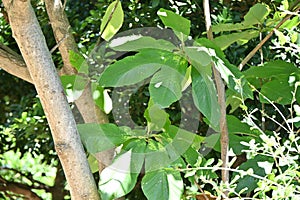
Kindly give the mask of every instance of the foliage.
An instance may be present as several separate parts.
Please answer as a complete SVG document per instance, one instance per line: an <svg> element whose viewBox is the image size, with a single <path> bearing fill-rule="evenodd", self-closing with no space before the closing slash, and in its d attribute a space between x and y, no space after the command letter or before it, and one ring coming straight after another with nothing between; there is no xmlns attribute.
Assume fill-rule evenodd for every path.
<svg viewBox="0 0 300 200"><path fill-rule="evenodd" d="M117 147L117 151L113 163L103 170L100 176L99 189L103 199L112 199L126 195L129 199L140 189L139 199L198 199L208 197L212 199L224 197L224 191L228 191L230 197L245 198L250 197L262 199L297 199L300 193L299 182L299 127L300 117L299 104L300 98L298 89L299 83L299 17L294 15L276 30L270 41L263 47L261 52L253 57L243 71L239 71L237 65L260 41L259 36L264 37L286 16L293 2L288 0L254 4L254 2L232 1L226 4L212 3L213 31L216 36L213 42L203 38L204 25L202 7L195 1L100 1L68 1L66 10L71 22L75 38L82 53L70 52L71 63L81 72L78 76L63 76L62 81L71 102L80 96L83 89L88 82L92 82L95 104L111 116L111 124L79 124L78 129L89 156L92 171L97 171L94 154ZM13 111L14 104L22 97L0 96L5 105L1 109L10 117L1 128L0 140L5 144L1 149L1 153L10 149L22 153L25 159L30 159L25 151L45 155L41 160L51 163L53 146L39 102L31 99L36 95L32 91L28 96L22 95L23 102ZM221 163L220 159L219 125L219 106L210 63L214 63L226 84L227 108L231 115L227 115L230 142L229 146L231 155L230 183L223 183L220 178ZM14 45L7 23L1 20L2 27L1 42ZM132 28L153 26L167 27L168 29L149 28L128 30ZM53 41L53 35L47 35L49 47ZM23 94L25 89L19 85L20 90L12 93ZM45 14L42 5L36 11ZM47 21L44 15L41 20L42 25ZM127 117L121 110L128 110ZM87 61L83 58L91 53ZM2 165L9 160L5 157ZM100 37L107 41L101 42Z"/></svg>

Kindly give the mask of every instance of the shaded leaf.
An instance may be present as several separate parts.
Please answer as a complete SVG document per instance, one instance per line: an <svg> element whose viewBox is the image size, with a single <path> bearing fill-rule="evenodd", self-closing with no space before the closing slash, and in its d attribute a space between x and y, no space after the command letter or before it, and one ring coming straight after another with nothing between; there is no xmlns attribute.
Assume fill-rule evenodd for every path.
<svg viewBox="0 0 300 200"><path fill-rule="evenodd" d="M92 153L92 154L114 148L114 147L118 146L124 142L128 137L128 135L123 131L113 124L94 124L90 123L92 124L78 124L77 127L79 133L82 141L86 148L88 152Z"/></svg>
<svg viewBox="0 0 300 200"><path fill-rule="evenodd" d="M253 30L247 30L242 32L227 34L222 34L222 35L217 37L213 40L215 44L221 48L223 50L225 49L235 42L240 42L243 44L247 42L251 39L259 36L259 31Z"/></svg>
<svg viewBox="0 0 300 200"><path fill-rule="evenodd" d="M220 115L219 105L217 99L217 93L215 88L214 83L210 77L206 74L200 74L196 69L192 69L192 83L193 99L196 106L201 113L207 118L210 123L210 124L214 129L218 129L219 125L219 121Z"/></svg>
<svg viewBox="0 0 300 200"><path fill-rule="evenodd" d="M155 131L161 131L165 126L169 126L171 122L170 122L169 118L169 114L168 114L157 104L152 104L154 105L149 105L144 114L144 115L147 120L148 125L148 129Z"/></svg>
<svg viewBox="0 0 300 200"><path fill-rule="evenodd" d="M146 173L142 180L142 189L148 200L180 200L183 190L183 182L179 172L178 171L168 170L161 170L157 171L151 172Z"/></svg>
<svg viewBox="0 0 300 200"><path fill-rule="evenodd" d="M164 108L169 106L174 102L178 101L181 97L182 95L182 81L183 81L185 77L186 63L184 62L181 64L179 60L178 63L173 63L177 65L178 66L171 66L167 67L163 66L160 71L157 72L153 77L150 82L149 88L150 94L151 97L154 103L158 104L162 107Z"/></svg>
<svg viewBox="0 0 300 200"><path fill-rule="evenodd" d="M145 142L139 141L134 140L134 144L131 149L122 154L117 156L114 160L112 164L103 170L100 176L99 188L101 193L101 198L104 200L108 200L113 199L124 196L130 192L134 187L137 181L137 178L143 165L144 161L144 152L146 144Z"/></svg>
<svg viewBox="0 0 300 200"><path fill-rule="evenodd" d="M100 85L107 87L111 86L112 87L124 86L134 84L139 82L149 77L155 73L159 69L164 66L175 66L178 64L176 60L173 60L173 54L169 52L155 50L151 50L147 49L140 52L133 56L129 56L119 61L117 61L113 64L107 67L102 74L99 81Z"/></svg>

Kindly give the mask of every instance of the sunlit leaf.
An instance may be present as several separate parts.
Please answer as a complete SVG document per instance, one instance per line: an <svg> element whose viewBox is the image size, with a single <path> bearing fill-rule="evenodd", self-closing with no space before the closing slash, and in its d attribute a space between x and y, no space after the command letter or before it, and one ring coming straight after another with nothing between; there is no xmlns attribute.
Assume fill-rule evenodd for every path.
<svg viewBox="0 0 300 200"><path fill-rule="evenodd" d="M168 10L161 8L157 13L160 18L164 24L166 26L171 28L176 31L180 32L186 35L189 35L190 33L191 22L187 19L169 10Z"/></svg>
<svg viewBox="0 0 300 200"><path fill-rule="evenodd" d="M133 35L135 34L127 36L123 36L112 39L110 43L109 42L109 47L115 50L120 51L136 51L142 49L150 48L163 50L170 51L172 52L176 47L171 42L161 39L155 39L152 37L147 36L143 36L140 34Z"/></svg>
<svg viewBox="0 0 300 200"><path fill-rule="evenodd" d="M252 7L250 9L247 14L246 14L244 18L246 26L247 25L259 24L263 23L264 19L268 16L270 10L269 9L267 6L268 5L257 3L259 4L256 4Z"/></svg>
<svg viewBox="0 0 300 200"><path fill-rule="evenodd" d="M101 37L107 41L111 39L118 31L121 27L123 23L124 17L124 15L121 3L120 1L113 1L108 7L102 20L101 26L100 27Z"/></svg>

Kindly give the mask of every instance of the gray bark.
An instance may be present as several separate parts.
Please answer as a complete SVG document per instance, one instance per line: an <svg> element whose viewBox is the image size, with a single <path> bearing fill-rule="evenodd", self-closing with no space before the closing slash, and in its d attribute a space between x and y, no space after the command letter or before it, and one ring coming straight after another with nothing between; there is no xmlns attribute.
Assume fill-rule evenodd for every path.
<svg viewBox="0 0 300 200"><path fill-rule="evenodd" d="M45 39L30 3L28 0L2 0L7 11L14 37L17 42L41 101L52 133L55 144L55 148L63 167L68 182L70 187L72 199L99 199L99 195L92 175L86 160L86 156L81 143L74 119L63 91L59 77L57 73L49 51L47 47Z"/></svg>

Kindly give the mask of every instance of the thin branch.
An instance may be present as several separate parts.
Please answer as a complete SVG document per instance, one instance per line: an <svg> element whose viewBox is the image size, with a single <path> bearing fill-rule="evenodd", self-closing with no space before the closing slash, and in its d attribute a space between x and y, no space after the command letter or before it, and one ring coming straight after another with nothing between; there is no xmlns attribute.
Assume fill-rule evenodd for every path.
<svg viewBox="0 0 300 200"><path fill-rule="evenodd" d="M220 74L213 63L212 63L214 78L215 76L215 80L218 96L218 100L220 107L220 130L221 136L220 140L221 146L221 159L223 162L222 167L223 165L224 170L222 170L222 181L225 183L229 182L229 171L224 169L228 168L228 149L229 141L227 124L226 117L226 110L225 91L225 87ZM207 36L209 40L213 40L213 36L211 28L211 20L210 15L209 0L205 0L203 1L205 20L206 26ZM224 193L227 194L226 190Z"/></svg>
<svg viewBox="0 0 300 200"><path fill-rule="evenodd" d="M285 18L281 20L271 32L267 35L266 35L264 39L260 41L260 43L249 53L239 65L239 70L242 70L244 66L256 53L265 43L265 42L269 40L272 35L274 34L275 30L276 30L289 19L294 15L292 14L288 14ZM300 7L297 7L294 12L297 13L299 11ZM298 4L300 1L298 0Z"/></svg>

